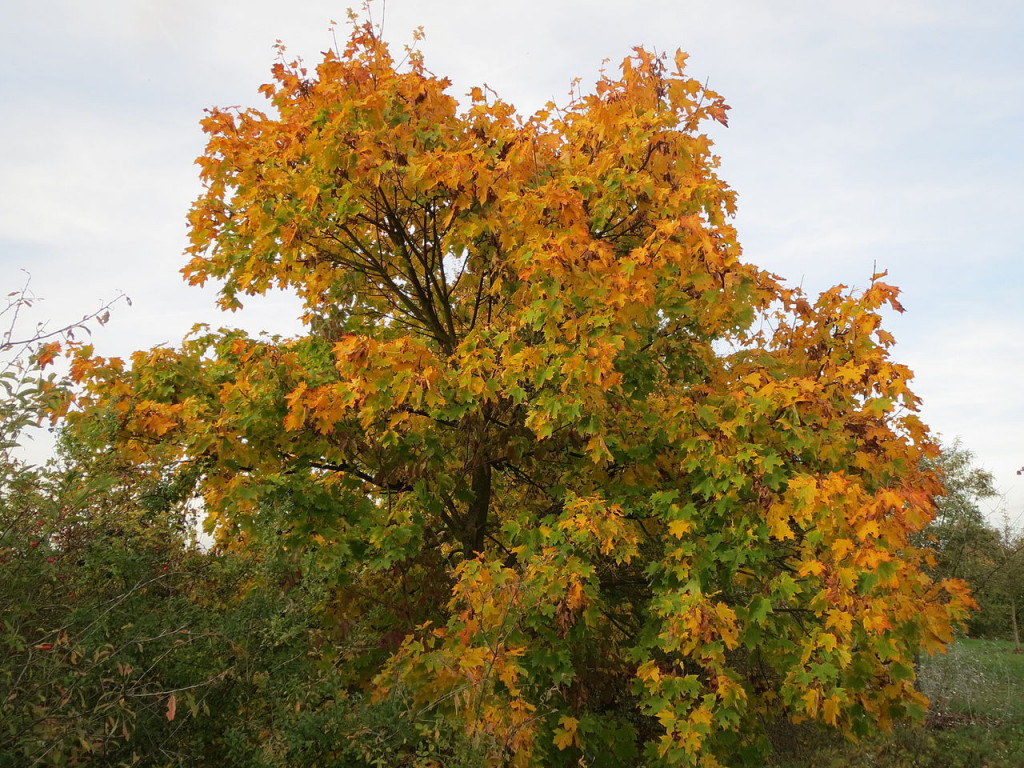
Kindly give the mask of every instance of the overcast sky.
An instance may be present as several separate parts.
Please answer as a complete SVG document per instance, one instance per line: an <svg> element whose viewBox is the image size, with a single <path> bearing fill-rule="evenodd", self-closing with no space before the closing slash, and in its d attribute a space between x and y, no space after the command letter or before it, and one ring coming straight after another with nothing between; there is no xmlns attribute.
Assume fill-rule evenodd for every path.
<svg viewBox="0 0 1024 768"><path fill-rule="evenodd" d="M837 283L864 287L877 264L902 291L907 314L891 319L897 359L914 369L925 420L948 441L958 436L995 475L1012 519L1024 513L1024 416L1024 268L1024 5L1017 0L844 0L712 0L522 0L495 4L463 0L377 0L371 11L396 49L410 41L413 28L423 25L427 68L452 79L452 94L461 99L471 86L485 83L525 113L565 97L573 77L591 85L604 58L618 63L634 46L690 52L690 73L727 97L731 127L713 132L724 178L740 193L737 223L746 258L813 293ZM199 190L194 159L204 148L198 122L207 106L264 105L255 89L268 80L277 38L312 64L333 43L328 23L345 19L346 2L239 0L0 0L0 110L0 289L19 288L29 270L43 316L56 324L79 317L122 290L132 298L94 338L101 354L120 355L160 343L176 344L195 321L288 333L295 331L295 304L284 297L252 302L234 316L215 311L213 290L190 289L179 277L185 240L184 214Z"/></svg>

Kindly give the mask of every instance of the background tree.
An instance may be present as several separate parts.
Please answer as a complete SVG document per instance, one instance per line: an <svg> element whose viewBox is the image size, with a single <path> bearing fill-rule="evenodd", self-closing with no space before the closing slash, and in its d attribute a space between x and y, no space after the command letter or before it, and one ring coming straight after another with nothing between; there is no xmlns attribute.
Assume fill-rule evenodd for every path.
<svg viewBox="0 0 1024 768"><path fill-rule="evenodd" d="M1024 652L1021 640L1021 607L1024 602L1024 536L1012 528L1007 520L1004 524L993 559L994 562L989 584L983 584L979 591L983 595L987 596L990 591L994 592L1005 600L1010 629L1016 653Z"/></svg>
<svg viewBox="0 0 1024 768"><path fill-rule="evenodd" d="M283 58L262 90L273 110L211 110L202 123L211 139L199 162L206 189L191 211L190 282L221 280L221 305L238 310L244 297L278 286L296 291L305 303L306 336L282 340L200 328L178 348L136 353L129 364L78 351L72 371L85 388L68 417L76 433L112 422L109 446L120 459L193 476L221 548L243 552L261 526L271 525L318 561L335 635L324 656L341 675L340 695L382 707L427 750L454 724L468 751L490 765L651 764L711 766L764 754L764 723L772 718L815 719L857 734L925 708L913 685L913 654L942 648L970 603L960 582L932 580L924 571L926 554L909 541L931 519L938 478L921 462L937 453L917 415L907 368L891 361L879 314L898 294L876 274L863 292L834 287L813 302L743 260L729 219L736 198L719 177L703 121L726 121L723 100L684 73L684 53L670 61L637 48L616 78L602 74L594 92L526 116L478 87L462 109L413 50L400 67L369 25L356 25L344 51L327 53L313 72ZM354 744L371 744L371 733L348 730Z"/></svg>
<svg viewBox="0 0 1024 768"><path fill-rule="evenodd" d="M942 475L943 493L936 498L936 515L923 534L936 549L937 557L934 572L939 578L958 578L968 582L978 605L969 622L969 631L974 635L989 637L1012 637L1019 646L1019 632L1016 627L1024 573L1024 551L1019 534L1005 517L1001 527L991 521L983 508L985 500L998 498L992 474L974 465L974 455L958 441L943 447L939 455L929 463Z"/></svg>
<svg viewBox="0 0 1024 768"><path fill-rule="evenodd" d="M1022 652L1020 625L1020 611L1024 596L1024 541L1019 530L1015 529L1005 515L1001 529L993 526L984 528L984 546L971 553L973 570L969 582L979 604L979 610L972 615L969 627L974 634L990 637L1009 637L1014 641L1016 653Z"/></svg>
<svg viewBox="0 0 1024 768"><path fill-rule="evenodd" d="M945 577L961 578L976 585L985 568L981 561L996 542L997 533L988 521L982 506L985 501L998 496L992 474L974 465L974 455L957 440L943 447L936 458L927 460L929 465L940 473L943 484L942 494L936 498L936 515L926 530L927 538L937 551L936 572Z"/></svg>

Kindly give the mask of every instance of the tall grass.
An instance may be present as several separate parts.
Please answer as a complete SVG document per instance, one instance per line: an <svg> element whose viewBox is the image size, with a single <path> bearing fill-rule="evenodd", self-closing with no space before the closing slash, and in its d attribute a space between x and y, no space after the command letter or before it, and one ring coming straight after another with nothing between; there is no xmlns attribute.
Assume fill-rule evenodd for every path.
<svg viewBox="0 0 1024 768"><path fill-rule="evenodd" d="M1024 720L1024 654L1013 653L1013 644L1009 641L964 639L951 646L947 653L937 655L921 665L920 688L929 698L932 704L931 716L934 721L949 717L978 721Z"/></svg>

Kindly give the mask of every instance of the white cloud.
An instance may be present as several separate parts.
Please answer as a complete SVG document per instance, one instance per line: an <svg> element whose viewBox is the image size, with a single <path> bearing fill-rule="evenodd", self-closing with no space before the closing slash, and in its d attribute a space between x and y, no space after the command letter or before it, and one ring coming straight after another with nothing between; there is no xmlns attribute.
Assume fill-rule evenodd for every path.
<svg viewBox="0 0 1024 768"><path fill-rule="evenodd" d="M960 316L926 333L911 346L898 346L898 354L915 372L914 390L923 400L922 416L949 441L960 436L965 446L976 453L982 465L994 473L998 487L1007 494L1006 503L1011 514L1024 513L1024 484L1015 472L1024 465L1024 436L1021 429L1024 416L1024 308L1012 314L973 318Z"/></svg>

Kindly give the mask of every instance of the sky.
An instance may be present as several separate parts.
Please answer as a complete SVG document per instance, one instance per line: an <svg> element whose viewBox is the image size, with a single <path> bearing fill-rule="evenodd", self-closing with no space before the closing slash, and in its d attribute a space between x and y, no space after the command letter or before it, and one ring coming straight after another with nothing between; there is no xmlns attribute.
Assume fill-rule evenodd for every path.
<svg viewBox="0 0 1024 768"><path fill-rule="evenodd" d="M724 178L739 194L738 230L745 258L814 294L835 284L865 287L874 271L888 270L907 312L887 319L898 342L893 357L913 368L924 419L947 443L958 438L995 477L1002 495L988 509L1024 522L1024 517L1024 383L1024 46L1024 5L1017 0L773 0L524 0L494 4L463 0L376 0L369 10L396 51L422 26L427 36L419 45L429 69L452 80L451 93L461 100L473 85L486 84L525 113L566 98L574 77L587 89L606 59L612 68L638 44L659 51L688 51L690 73L723 95L731 107L729 128L712 131ZM215 309L215 287L189 288L181 279L187 208L200 191L195 160L205 145L198 123L208 106L264 106L256 88L268 80L277 39L312 65L334 43L329 22L339 20L338 39L344 41L347 2L237 0L55 0L45 3L0 2L0 115L0 290L17 290L30 272L37 321L56 326L76 319L123 292L133 304L118 304L108 325L93 332L97 351L107 356L179 341L195 322L288 334L296 332L297 302L283 295L248 302L242 312L227 315Z"/></svg>

